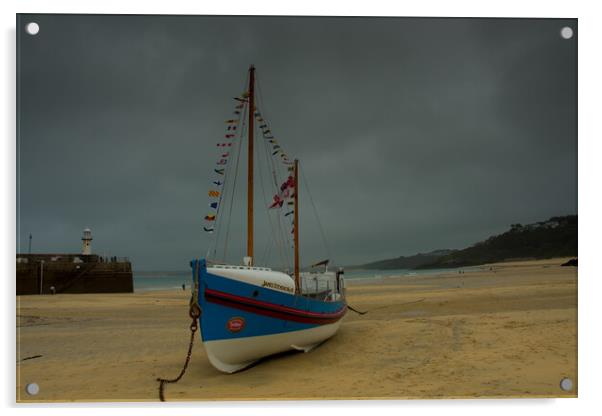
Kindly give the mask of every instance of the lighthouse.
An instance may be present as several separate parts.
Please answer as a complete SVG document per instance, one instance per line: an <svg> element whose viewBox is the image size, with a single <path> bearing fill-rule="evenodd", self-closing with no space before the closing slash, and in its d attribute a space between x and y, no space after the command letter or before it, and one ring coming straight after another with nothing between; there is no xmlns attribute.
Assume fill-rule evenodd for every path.
<svg viewBox="0 0 602 416"><path fill-rule="evenodd" d="M82 255L90 255L91 253L91 243L92 239L91 232L90 228L85 228L83 231L83 235L82 239L83 243L82 248Z"/></svg>

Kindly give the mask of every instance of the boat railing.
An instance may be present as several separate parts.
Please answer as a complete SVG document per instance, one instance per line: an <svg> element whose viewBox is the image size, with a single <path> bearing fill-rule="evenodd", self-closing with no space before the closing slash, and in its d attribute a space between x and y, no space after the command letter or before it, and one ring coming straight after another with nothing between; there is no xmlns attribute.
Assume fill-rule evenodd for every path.
<svg viewBox="0 0 602 416"><path fill-rule="evenodd" d="M309 273L301 275L300 282L302 295L323 301L336 301L341 299L345 294L341 291L337 291L336 275L329 275Z"/></svg>
<svg viewBox="0 0 602 416"><path fill-rule="evenodd" d="M259 267L248 266L230 265L212 265L208 267L229 270L244 270L265 271L272 271L272 269L271 268Z"/></svg>

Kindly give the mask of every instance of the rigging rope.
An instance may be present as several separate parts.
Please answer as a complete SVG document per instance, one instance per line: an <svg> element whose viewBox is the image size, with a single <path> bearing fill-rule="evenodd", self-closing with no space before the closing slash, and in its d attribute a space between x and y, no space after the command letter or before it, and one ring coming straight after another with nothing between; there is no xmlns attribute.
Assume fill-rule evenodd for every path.
<svg viewBox="0 0 602 416"><path fill-rule="evenodd" d="M259 180L262 192L264 206L267 206L267 200L266 196L265 189L262 172L261 169L261 165L260 163L259 176ZM275 234L274 229L270 215L269 210L268 210L266 214L268 219L268 221L272 235ZM264 249L264 256L268 248L267 247L268 243L272 241L273 240L268 238L266 242L266 249ZM263 259L266 261L267 263L267 259ZM265 146L264 144L264 148L265 150Z"/></svg>
<svg viewBox="0 0 602 416"><path fill-rule="evenodd" d="M224 166L214 170L224 178L218 178L214 183L218 186L219 190L209 192L210 196L219 197L218 201L210 204L216 211L215 215L208 215L205 219L209 222L215 221L206 231L215 231L216 236L213 242L213 257L217 258L221 240L223 237L223 258L227 259L229 254L230 234L240 159L242 151L242 143L244 136L248 133L247 116L257 119L257 128L261 131L268 176L271 176L276 194L285 201L280 202L280 209L285 202L286 215L281 215L283 210L277 210L276 218L272 219L271 212L268 207L268 221L274 240L268 239L264 252L267 262L272 242L275 242L284 268L291 268L291 255L290 250L293 246L293 237L285 223L290 221L290 226L294 228L294 217L285 218L291 214L291 194L279 195L282 191L280 184L285 178L290 176L292 163L272 133L267 119L260 113L259 108L264 109L263 97L259 80L256 80L256 102L261 105L250 109L247 90L238 98L234 98L240 102L236 107L237 120L228 120L227 123L236 123L236 126L228 125L226 137L230 143L218 144L218 146L232 146L232 153L236 152L236 163L232 163L234 155L226 152L218 164ZM264 201L267 207L267 199L261 164L259 169L260 179ZM229 207L221 207L222 204L229 200ZM231 143L237 140L231 138L238 136L238 143ZM241 252L244 252L243 243L241 239ZM248 82L248 74L245 83L245 89ZM226 163L229 155L231 163ZM232 179L232 168L235 172ZM210 245L208 253L212 252ZM224 235L224 225L226 229Z"/></svg>
<svg viewBox="0 0 602 416"><path fill-rule="evenodd" d="M235 193L238 174L238 169L241 151L242 145L242 138L246 129L246 119L247 109L248 105L245 105L242 118L243 122L240 134L240 138L237 153L236 165L235 169L233 186L231 196L230 207L226 231L224 246L224 261L227 257L227 252L231 219L233 208L233 202Z"/></svg>
<svg viewBox="0 0 602 416"><path fill-rule="evenodd" d="M304 184L310 200L318 224L322 239L326 249L328 257L331 261L333 261L330 248L324 232L323 227L318 214L313 198L309 189L309 185L307 180L304 174L303 168L300 169Z"/></svg>
<svg viewBox="0 0 602 416"><path fill-rule="evenodd" d="M256 82L257 98L259 103L262 110L263 117L266 124L269 124L268 119L265 115L268 114L264 103L262 93L260 81L256 75ZM282 175L280 169L281 167L279 163L274 163L275 168L274 173L275 187L278 188L280 182L276 178L276 169L279 178L282 178L284 176L288 176L288 172L286 175Z"/></svg>
<svg viewBox="0 0 602 416"><path fill-rule="evenodd" d="M221 224L223 223L220 213L222 209L222 201L228 190L229 181L228 180L230 171L232 170L231 165L233 164L225 162L228 163L223 170L222 186L219 193L219 198L217 202L217 207L213 206L215 202L211 202L209 205L216 210L213 216L215 222L213 225L213 231L215 231L215 237L210 239L210 241L206 256L208 258L210 253L213 251L213 257L217 257L217 251L219 244L219 240L221 228ZM229 151L227 150L235 140L232 138L229 143L218 143L217 145L220 151L226 151L226 155L222 155L222 159L229 159ZM236 111L235 112L238 116L233 130L240 132L240 125L241 121L240 112ZM230 122L235 120L229 120L225 123L229 124L227 130L226 138L234 137L234 135L230 136L232 129ZM248 72L242 89L245 91L249 78ZM219 179L219 175L217 180L213 183L219 187L220 177ZM205 231L209 231L207 228Z"/></svg>
<svg viewBox="0 0 602 416"><path fill-rule="evenodd" d="M282 229L279 216L277 212L276 222L278 227L277 232L272 232L275 234L277 241L276 241L280 256L280 260L282 260L284 268L288 267L289 263L289 258L287 248L286 250L283 234L285 234ZM264 140L264 155L266 159L266 167L269 172L269 167L271 160L268 155L267 146ZM267 207L268 203L264 187L263 180L261 180L262 191L264 199L264 206ZM272 220L270 215L270 211L268 208L267 211L268 218L270 225L270 227L273 231ZM275 188L278 189L276 184Z"/></svg>
<svg viewBox="0 0 602 416"><path fill-rule="evenodd" d="M281 157L286 154L272 134L270 124L266 116L265 107L263 100L261 85L259 79L256 78L256 84L257 100L259 104L257 113L258 117L264 124L267 129L263 131L264 143L264 150L266 155L266 159L270 168L273 183L276 193L278 193L281 182L290 175L289 169L292 164L287 157ZM284 268L291 269L291 256L290 249L293 248L293 242L291 234L286 229L283 223L284 219L281 215L276 215L276 222L278 226L279 235L278 248L284 255ZM281 169L286 169L283 176ZM269 150L270 143L274 148ZM272 153L273 149L277 149L276 153ZM291 216L291 226L293 226L292 218ZM268 137L265 132L270 132ZM279 154L280 158L275 156ZM262 113L258 110L261 108Z"/></svg>
<svg viewBox="0 0 602 416"><path fill-rule="evenodd" d="M221 204L222 200L227 193L230 188L230 181L228 180L230 177L230 173L232 170L232 163L229 163L226 168L224 175L224 185L222 189L218 203L218 210L216 213L217 220L215 225L216 233L214 251L214 259L217 255L217 251L219 244L219 238L221 234L221 225L223 224L223 220L219 214L221 208ZM239 133L238 142L234 148L234 152L240 152L240 142L242 141L242 137ZM241 119L239 116L236 126L236 130L240 132L242 130L241 125ZM236 183L237 168L236 166L235 173L235 181ZM244 120L243 123L244 126ZM238 164L238 158L237 161Z"/></svg>

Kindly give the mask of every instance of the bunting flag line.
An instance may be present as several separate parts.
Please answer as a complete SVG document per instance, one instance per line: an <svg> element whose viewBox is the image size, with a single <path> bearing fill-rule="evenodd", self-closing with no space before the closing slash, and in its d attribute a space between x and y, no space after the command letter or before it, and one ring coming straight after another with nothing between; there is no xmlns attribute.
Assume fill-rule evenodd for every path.
<svg viewBox="0 0 602 416"><path fill-rule="evenodd" d="M286 189L294 189L295 183L293 176L289 175L289 176L285 182L280 186L280 190L283 191Z"/></svg>
<svg viewBox="0 0 602 416"><path fill-rule="evenodd" d="M234 118L225 120L226 126L225 138L231 140L223 141L223 138L215 144L219 148L223 148L221 152L221 156L216 163L218 167L214 168L214 172L219 175L225 176L225 165L227 165L230 154L225 148L229 148L233 146L236 136L236 132L240 123L240 119L241 109L244 109L249 100L247 98L251 95L245 91L240 97L232 97L237 101L233 114L239 116ZM217 220L217 216L219 209L219 201L221 198L223 188L225 184L225 180L221 179L213 180L213 185L218 189L212 189L208 191L209 197L219 199L216 201L210 201L209 207L217 211L215 213L206 215L203 219L208 222L213 222ZM210 223L203 227L204 232L213 233L215 229ZM253 108L248 111L254 111Z"/></svg>
<svg viewBox="0 0 602 416"><path fill-rule="evenodd" d="M280 190L278 194L274 195L272 204L268 207L271 208L282 207L285 199L289 197L290 191L292 189L294 189L295 184L293 176L289 176L285 182L280 186Z"/></svg>
<svg viewBox="0 0 602 416"><path fill-rule="evenodd" d="M282 207L284 200L281 199L279 195L274 195L273 199L273 203L269 206L269 209L279 207L279 208Z"/></svg>

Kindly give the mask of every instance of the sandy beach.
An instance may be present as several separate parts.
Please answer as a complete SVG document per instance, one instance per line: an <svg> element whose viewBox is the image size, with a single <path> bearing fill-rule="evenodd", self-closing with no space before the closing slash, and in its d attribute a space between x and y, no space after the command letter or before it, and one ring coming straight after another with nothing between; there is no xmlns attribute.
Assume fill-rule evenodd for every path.
<svg viewBox="0 0 602 416"><path fill-rule="evenodd" d="M291 352L272 357L242 372L230 375L220 373L209 364L200 340L196 340L189 369L180 383L167 385L166 400L339 399L361 399L515 397L577 397L577 267L559 267L566 259L548 260L500 263L461 273L381 279L371 282L350 283L347 291L348 303L366 315L348 312L339 332L331 339L310 353ZM17 402L78 401L158 401L158 377L175 378L183 363L189 342L188 290L128 294L17 296ZM564 376L573 379L574 389L566 393L558 385ZM39 395L29 396L24 387L33 381L40 386Z"/></svg>

